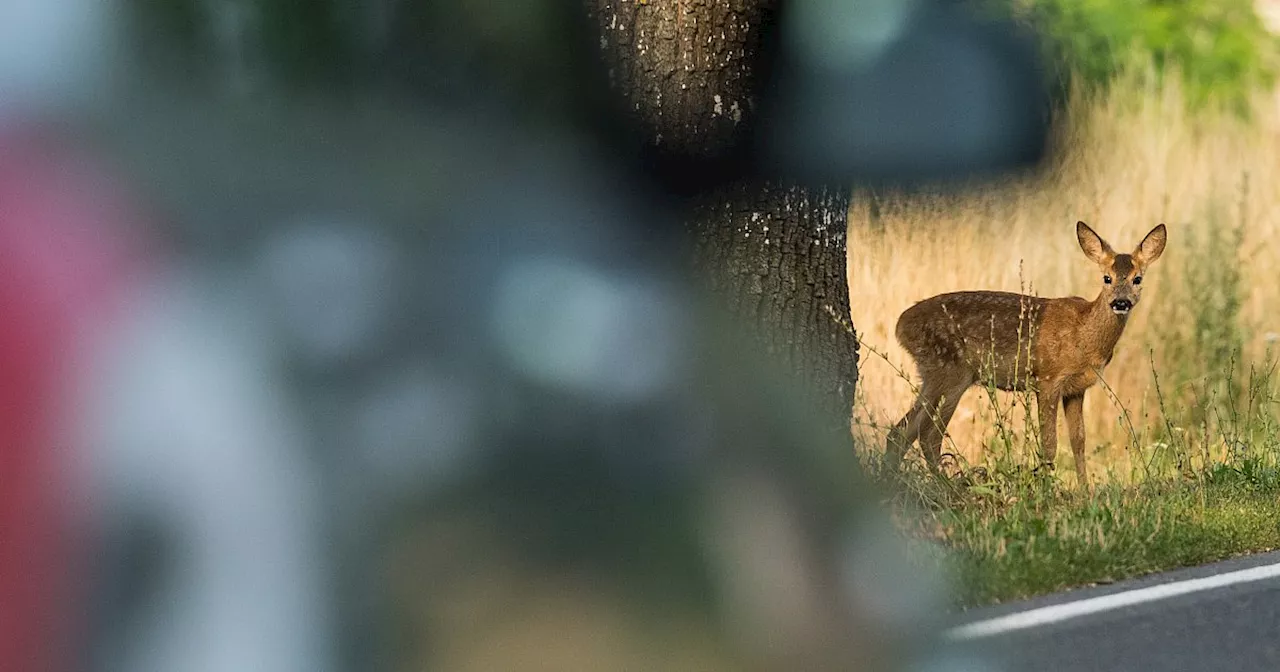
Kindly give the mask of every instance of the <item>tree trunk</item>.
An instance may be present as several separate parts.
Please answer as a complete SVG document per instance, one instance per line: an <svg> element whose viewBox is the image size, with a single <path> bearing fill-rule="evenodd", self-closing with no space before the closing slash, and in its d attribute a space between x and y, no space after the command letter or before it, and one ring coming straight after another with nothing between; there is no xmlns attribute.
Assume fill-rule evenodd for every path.
<svg viewBox="0 0 1280 672"><path fill-rule="evenodd" d="M858 344L850 323L846 271L847 192L782 185L742 185L699 206L696 218L697 249L701 258L713 264L709 269L714 289L725 297L733 314L758 327L757 337L767 353L798 375L823 413L848 420L857 373Z"/></svg>
<svg viewBox="0 0 1280 672"><path fill-rule="evenodd" d="M757 328L762 345L816 394L819 409L846 423L850 417L857 374L858 342L850 321L846 266L847 190L775 184L738 184L701 199L691 211L696 248L715 288L724 293L733 313ZM652 143L668 153L684 156L720 154L736 137L746 116L752 112L753 59L762 43L758 28L774 18L771 0L591 0L602 29L601 45L610 61L612 86L624 93L651 136Z"/></svg>

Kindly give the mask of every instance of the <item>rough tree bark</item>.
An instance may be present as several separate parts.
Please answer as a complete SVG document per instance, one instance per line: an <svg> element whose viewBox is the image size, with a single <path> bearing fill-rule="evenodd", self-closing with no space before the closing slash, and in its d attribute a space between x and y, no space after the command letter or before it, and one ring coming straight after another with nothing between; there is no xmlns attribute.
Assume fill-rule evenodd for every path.
<svg viewBox="0 0 1280 672"><path fill-rule="evenodd" d="M733 313L756 327L765 349L793 371L817 397L813 401L832 418L850 418L854 388L857 379L858 343L850 321L846 265L847 191L782 184L737 184L698 202L691 223L697 251L715 289L724 294ZM652 142L668 151L689 155L716 153L734 138L742 121L752 112L753 55L760 46L759 27L771 19L772 0L590 0L602 30L600 44L610 62L611 84L628 97L633 109L652 133Z"/></svg>

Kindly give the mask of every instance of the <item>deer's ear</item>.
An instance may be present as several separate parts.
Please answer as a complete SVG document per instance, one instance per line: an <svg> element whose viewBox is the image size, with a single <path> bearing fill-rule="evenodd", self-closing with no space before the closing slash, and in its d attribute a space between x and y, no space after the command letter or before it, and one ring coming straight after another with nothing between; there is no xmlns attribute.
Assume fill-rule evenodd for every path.
<svg viewBox="0 0 1280 672"><path fill-rule="evenodd" d="M1089 259L1100 264L1109 264L1116 254L1105 240L1104 240L1086 224L1082 221L1078 221L1076 227L1079 245Z"/></svg>
<svg viewBox="0 0 1280 672"><path fill-rule="evenodd" d="M1143 265L1150 264L1160 257L1165 248L1167 240L1167 232L1165 224L1161 223L1149 232L1136 249L1133 256Z"/></svg>

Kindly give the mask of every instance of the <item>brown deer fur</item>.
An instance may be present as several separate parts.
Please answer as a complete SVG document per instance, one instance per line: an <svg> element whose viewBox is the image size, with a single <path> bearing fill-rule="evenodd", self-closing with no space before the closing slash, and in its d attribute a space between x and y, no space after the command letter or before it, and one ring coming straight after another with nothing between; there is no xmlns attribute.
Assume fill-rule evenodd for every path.
<svg viewBox="0 0 1280 672"><path fill-rule="evenodd" d="M1098 265L1103 288L1093 301L1075 297L1049 299L1005 292L979 291L947 293L923 300L902 313L896 327L896 338L914 359L923 382L914 405L889 433L886 449L886 462L895 469L908 447L918 439L928 466L936 470L946 429L964 392L974 385L989 384L1006 391L1032 390L1036 393L1039 415L1042 462L1051 468L1057 452L1057 405L1063 405L1079 482L1087 483L1082 405L1085 392L1097 382L1126 326L1128 315L1140 298L1142 274L1163 252L1167 237L1164 223L1152 229L1132 254L1118 254L1084 222L1077 222L1077 240L1087 257Z"/></svg>

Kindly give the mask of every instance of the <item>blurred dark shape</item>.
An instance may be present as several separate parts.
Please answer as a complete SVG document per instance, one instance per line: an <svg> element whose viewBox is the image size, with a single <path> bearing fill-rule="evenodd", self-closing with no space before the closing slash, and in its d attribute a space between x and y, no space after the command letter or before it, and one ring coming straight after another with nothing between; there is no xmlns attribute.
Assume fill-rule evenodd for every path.
<svg viewBox="0 0 1280 672"><path fill-rule="evenodd" d="M980 178L1036 165L1046 153L1050 101L1038 44L1018 24L977 16L972 9L958 3L911 0L791 0L784 4L774 39L778 56L763 84L757 156L764 173L818 181L898 184L908 186L965 178Z"/></svg>

